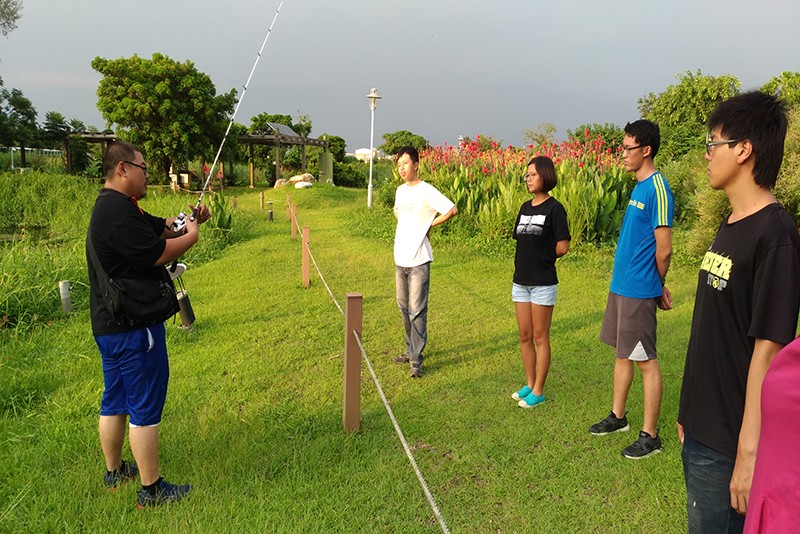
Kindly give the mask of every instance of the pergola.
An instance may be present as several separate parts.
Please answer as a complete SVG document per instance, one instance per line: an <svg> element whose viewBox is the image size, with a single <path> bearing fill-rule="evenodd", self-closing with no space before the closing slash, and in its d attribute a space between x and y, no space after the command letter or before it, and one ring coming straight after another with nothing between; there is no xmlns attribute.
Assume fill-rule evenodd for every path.
<svg viewBox="0 0 800 534"><path fill-rule="evenodd" d="M283 145L301 145L302 149L302 160L301 167L304 173L307 167L306 156L306 145L328 148L328 141L324 139L317 139L304 137L299 135L288 126L276 123L267 123L273 133L268 134L249 134L239 135L238 140L239 144L248 144L250 187L254 187L254 145L276 146L275 157L276 178L280 176L280 147Z"/></svg>
<svg viewBox="0 0 800 534"><path fill-rule="evenodd" d="M116 135L110 131L104 132L74 132L67 134L67 138L65 144L67 169L70 174L72 171L72 158L70 150L70 143L67 141L72 138L81 139L89 143L99 143L103 145L103 154L107 149L109 144L117 139Z"/></svg>
<svg viewBox="0 0 800 534"><path fill-rule="evenodd" d="M287 145L300 145L302 149L302 159L301 168L305 172L307 167L306 156L306 145L328 148L328 141L324 139L317 139L300 136L288 126L276 123L266 123L273 132L266 134L246 134L238 136L237 143L248 145L250 187L254 187L255 178L254 167L254 145L276 146L275 168L276 172L276 177L280 177L280 147ZM104 153L109 144L117 139L116 135L112 132L107 131L102 133L88 132L76 132L68 134L68 138L77 138L82 139L89 143L102 143ZM68 171L72 172L72 167L69 143L66 143L67 165Z"/></svg>

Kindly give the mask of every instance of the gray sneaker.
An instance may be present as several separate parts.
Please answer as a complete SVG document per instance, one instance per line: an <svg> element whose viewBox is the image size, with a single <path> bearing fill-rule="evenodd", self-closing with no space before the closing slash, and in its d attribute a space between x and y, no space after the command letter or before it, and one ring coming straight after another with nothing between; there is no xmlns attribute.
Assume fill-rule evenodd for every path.
<svg viewBox="0 0 800 534"><path fill-rule="evenodd" d="M629 459L641 459L661 452L663 447L657 430L655 438L643 430L640 431L638 439L631 445L622 450L622 455Z"/></svg>
<svg viewBox="0 0 800 534"><path fill-rule="evenodd" d="M628 422L626 417L627 413L621 418L617 418L614 412L612 410L608 417L590 427L589 432L594 435L605 435L616 432L625 432L629 430Z"/></svg>
<svg viewBox="0 0 800 534"><path fill-rule="evenodd" d="M394 363L400 364L404 364L409 363L410 360L408 354L404 353L404 354L398 356L393 359Z"/></svg>
<svg viewBox="0 0 800 534"><path fill-rule="evenodd" d="M412 366L411 370L410 375L413 378L421 378L423 375L422 368L419 366Z"/></svg>

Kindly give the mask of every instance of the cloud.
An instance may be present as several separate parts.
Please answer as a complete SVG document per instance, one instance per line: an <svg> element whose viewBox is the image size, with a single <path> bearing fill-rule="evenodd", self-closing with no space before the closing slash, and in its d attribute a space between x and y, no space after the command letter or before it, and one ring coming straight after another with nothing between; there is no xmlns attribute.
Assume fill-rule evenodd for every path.
<svg viewBox="0 0 800 534"><path fill-rule="evenodd" d="M98 73L84 74L63 72L45 71L23 71L8 76L8 78L13 78L14 82L19 85L36 87L38 89L85 89L96 90L101 77Z"/></svg>

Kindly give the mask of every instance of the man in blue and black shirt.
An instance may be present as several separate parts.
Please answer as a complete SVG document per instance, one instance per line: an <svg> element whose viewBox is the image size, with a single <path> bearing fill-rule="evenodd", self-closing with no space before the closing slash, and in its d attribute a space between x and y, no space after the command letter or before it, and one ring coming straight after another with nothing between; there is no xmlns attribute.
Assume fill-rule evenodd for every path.
<svg viewBox="0 0 800 534"><path fill-rule="evenodd" d="M662 445L658 432L658 423L662 394L662 378L656 352L656 307L667 310L672 308L672 297L664 283L672 253L672 226L674 207L673 195L667 182L653 165L660 143L659 127L646 119L626 124L623 142L623 157L626 170L634 173L637 181L626 209L616 252L611 284L600 336L601 341L615 347L616 357L613 386L613 408L608 417L589 428L591 435L602 435L629 430L626 405L636 363L642 375L644 399L643 425L637 440L622 451L623 457L638 459L660 452Z"/></svg>

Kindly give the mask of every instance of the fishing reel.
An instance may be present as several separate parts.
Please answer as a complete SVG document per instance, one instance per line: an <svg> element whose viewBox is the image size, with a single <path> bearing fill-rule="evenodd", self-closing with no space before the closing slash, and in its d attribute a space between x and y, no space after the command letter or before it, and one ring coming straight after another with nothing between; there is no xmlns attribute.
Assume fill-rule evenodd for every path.
<svg viewBox="0 0 800 534"><path fill-rule="evenodd" d="M176 218L170 226L170 230L174 232L179 234L183 232L185 228L186 224L186 215L184 212L180 212Z"/></svg>

